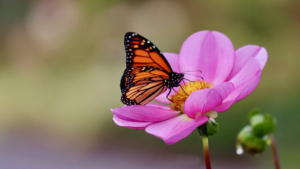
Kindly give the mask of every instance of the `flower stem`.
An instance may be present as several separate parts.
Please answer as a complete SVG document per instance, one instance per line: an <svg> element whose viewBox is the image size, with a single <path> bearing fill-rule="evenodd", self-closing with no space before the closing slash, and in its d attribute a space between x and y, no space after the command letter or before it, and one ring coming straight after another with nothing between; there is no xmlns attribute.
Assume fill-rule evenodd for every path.
<svg viewBox="0 0 300 169"><path fill-rule="evenodd" d="M273 155L273 160L275 165L275 169L280 169L280 165L278 153L276 144L274 136L271 134L269 134L270 140L271 138L271 143Z"/></svg>
<svg viewBox="0 0 300 169"><path fill-rule="evenodd" d="M211 169L210 159L209 152L208 138L206 134L204 134L202 135L203 145L204 155L205 157L206 169Z"/></svg>

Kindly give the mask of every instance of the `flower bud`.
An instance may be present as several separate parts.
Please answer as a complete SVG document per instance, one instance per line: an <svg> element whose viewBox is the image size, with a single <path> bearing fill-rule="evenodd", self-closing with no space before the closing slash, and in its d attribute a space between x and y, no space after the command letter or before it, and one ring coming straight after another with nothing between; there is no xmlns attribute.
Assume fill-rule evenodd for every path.
<svg viewBox="0 0 300 169"><path fill-rule="evenodd" d="M260 108L257 107L253 109L249 112L248 117L249 120L254 116L261 113L261 112Z"/></svg>
<svg viewBox="0 0 300 169"><path fill-rule="evenodd" d="M248 152L251 154L256 155L261 153L266 149L267 145L267 137L258 137L253 133L252 128L251 126L245 126L240 132L238 135L237 141L237 145L238 149L237 152L242 152L241 148L240 150L240 145L244 150L244 151ZM237 153L240 154L242 153Z"/></svg>
<svg viewBox="0 0 300 169"><path fill-rule="evenodd" d="M253 130L253 132L256 136L261 137L270 133L274 132L275 128L275 124L276 122L275 118L271 118L273 117L269 114L254 114L250 119L250 124Z"/></svg>

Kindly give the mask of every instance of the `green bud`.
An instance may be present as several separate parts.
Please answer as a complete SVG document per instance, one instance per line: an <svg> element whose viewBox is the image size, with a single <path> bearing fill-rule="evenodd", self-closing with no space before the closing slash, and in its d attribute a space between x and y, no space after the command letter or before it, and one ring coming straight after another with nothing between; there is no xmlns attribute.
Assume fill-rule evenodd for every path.
<svg viewBox="0 0 300 169"><path fill-rule="evenodd" d="M260 108L259 109L258 107L253 109L249 112L248 117L249 121L252 117L258 114L260 114L261 111Z"/></svg>
<svg viewBox="0 0 300 169"><path fill-rule="evenodd" d="M275 124L276 122L275 118L271 118L273 117L269 114L255 114L257 115L253 115L250 119L250 125L252 126L253 132L256 136L261 137L270 133L274 132L275 128Z"/></svg>
<svg viewBox="0 0 300 169"><path fill-rule="evenodd" d="M252 127L250 126L245 126L240 132L238 135L237 142L237 147L240 149L240 145L244 150L244 151L248 152L253 155L256 155L261 153L266 149L267 145L267 137L262 137L264 138L258 137L254 134L253 135ZM237 150L237 152L241 152L243 151L239 150Z"/></svg>
<svg viewBox="0 0 300 169"><path fill-rule="evenodd" d="M219 124L216 122L215 121L213 118L210 118L206 123L198 127L198 131L200 136L204 135L209 136L211 136L217 134L217 133L219 129Z"/></svg>

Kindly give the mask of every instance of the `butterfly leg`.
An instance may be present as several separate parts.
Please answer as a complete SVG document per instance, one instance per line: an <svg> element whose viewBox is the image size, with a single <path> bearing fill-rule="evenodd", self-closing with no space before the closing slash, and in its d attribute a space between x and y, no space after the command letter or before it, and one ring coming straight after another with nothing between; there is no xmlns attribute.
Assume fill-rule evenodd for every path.
<svg viewBox="0 0 300 169"><path fill-rule="evenodd" d="M166 97L170 102L174 102L167 97L170 95L172 88L169 88L169 92Z"/></svg>
<svg viewBox="0 0 300 169"><path fill-rule="evenodd" d="M180 84L180 87L184 92L187 96L189 96L182 87Z"/></svg>

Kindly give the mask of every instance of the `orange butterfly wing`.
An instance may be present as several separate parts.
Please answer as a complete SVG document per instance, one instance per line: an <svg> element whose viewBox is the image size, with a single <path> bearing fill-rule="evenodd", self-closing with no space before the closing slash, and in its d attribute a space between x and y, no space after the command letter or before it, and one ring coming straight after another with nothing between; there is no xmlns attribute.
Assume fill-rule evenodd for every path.
<svg viewBox="0 0 300 169"><path fill-rule="evenodd" d="M121 101L127 105L144 105L151 101L156 97L167 90L167 88L171 88L166 83L172 80L170 76L172 74L177 74L172 71L171 67L168 62L159 50L155 45L145 38L135 33L129 32L125 34L124 43L127 56L126 61L126 69L122 77L120 86L122 93Z"/></svg>
<svg viewBox="0 0 300 169"><path fill-rule="evenodd" d="M164 83L164 78L155 74L152 74L152 71L155 72L158 70L153 70L147 69L143 70L141 69L140 68L141 72L136 74L138 76L132 75L132 78L128 80L130 81L122 92L122 96L121 100L124 104L129 105L144 105L151 101L156 97L167 90L167 86ZM149 74L145 77L147 78L142 78L138 75L140 74L144 74L145 73ZM144 77L144 75L140 75L142 76ZM122 76L126 78L128 77ZM126 83L125 81L124 84Z"/></svg>
<svg viewBox="0 0 300 169"><path fill-rule="evenodd" d="M138 67L144 67L149 66L161 69L167 72L167 73L171 73L172 71L171 67L168 62L159 50L155 45L145 38L135 33L129 32L125 34L124 43L125 48L127 55L126 63L127 67L127 68Z"/></svg>

